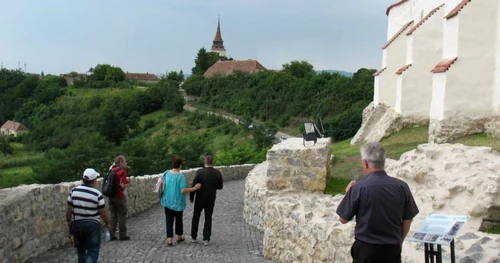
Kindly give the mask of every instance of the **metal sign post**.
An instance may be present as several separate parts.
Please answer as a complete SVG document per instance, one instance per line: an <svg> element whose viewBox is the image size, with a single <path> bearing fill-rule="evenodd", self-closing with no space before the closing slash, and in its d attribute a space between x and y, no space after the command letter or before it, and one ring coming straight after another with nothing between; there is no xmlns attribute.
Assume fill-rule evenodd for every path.
<svg viewBox="0 0 500 263"><path fill-rule="evenodd" d="M451 263L455 263L455 248L454 239L459 231L468 220L468 216L456 215L430 214L420 225L409 239L411 241L422 243L424 243L424 251L425 263L442 263L442 245L450 245L450 253Z"/></svg>

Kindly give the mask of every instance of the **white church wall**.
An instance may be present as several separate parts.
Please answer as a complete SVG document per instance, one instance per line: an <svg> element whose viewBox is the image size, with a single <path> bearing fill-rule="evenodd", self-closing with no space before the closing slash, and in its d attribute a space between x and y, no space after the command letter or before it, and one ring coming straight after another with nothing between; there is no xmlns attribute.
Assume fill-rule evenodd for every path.
<svg viewBox="0 0 500 263"><path fill-rule="evenodd" d="M452 26L458 27L458 32L456 49L458 60L444 73L439 73L434 75L446 75L446 82L444 87L438 87L438 83L433 83L434 93L438 93L444 88L444 96L443 105L438 105L440 98L433 99L431 117L436 119L431 119L429 129L429 141L439 143L448 142L460 137L471 134L488 132L493 134L500 123L498 118L492 115L493 88L497 33L498 1L471 1L455 16L446 21L446 30L455 31ZM449 39L449 43L454 43ZM435 112L441 110L443 112Z"/></svg>
<svg viewBox="0 0 500 263"><path fill-rule="evenodd" d="M379 90L378 94L379 98L379 103L383 103L390 107L394 107L396 102L397 76L395 73L403 66L405 65L406 55L406 31L400 35L386 48L387 56L387 61L386 70L379 75Z"/></svg>
<svg viewBox="0 0 500 263"><path fill-rule="evenodd" d="M496 25L498 10L498 1L472 1L457 15L459 26L458 43L457 47L458 51L458 61L450 68L447 85L450 87L446 92L445 109L445 117L459 115L479 117L480 116L490 116L491 110L492 89L494 82L495 52L496 50ZM497 7L493 10L493 6Z"/></svg>
<svg viewBox="0 0 500 263"><path fill-rule="evenodd" d="M492 108L493 106L493 111L496 115L500 115L500 4L497 8L497 20L496 27L497 25L496 34L496 40L495 61L494 83L494 92L493 103Z"/></svg>
<svg viewBox="0 0 500 263"><path fill-rule="evenodd" d="M459 25L459 21L460 17L458 15L449 19L445 19L444 26L443 49L443 59L448 59L457 57L458 51L458 39ZM446 3L445 7L448 5ZM447 14L445 10L445 15Z"/></svg>
<svg viewBox="0 0 500 263"><path fill-rule="evenodd" d="M432 75L433 80L432 83L432 94L430 114L430 118L436 120L443 120L444 104L445 95L446 81L446 73L437 73Z"/></svg>
<svg viewBox="0 0 500 263"><path fill-rule="evenodd" d="M401 104L396 106L396 111L402 114L407 122L421 122L429 119L429 114L431 106L433 77L430 71L441 58L442 52L443 26L443 18L444 10L442 7L428 19L408 37L408 52L406 64L412 64L412 66L402 74L401 101L398 102Z"/></svg>
<svg viewBox="0 0 500 263"><path fill-rule="evenodd" d="M446 0L445 3L446 3L445 8L445 14L447 14L453 10L461 1L462 3L462 0Z"/></svg>
<svg viewBox="0 0 500 263"><path fill-rule="evenodd" d="M375 76L374 81L374 95L373 102L375 107L378 106L379 102L380 102L379 95L380 90L379 89L380 76Z"/></svg>
<svg viewBox="0 0 500 263"><path fill-rule="evenodd" d="M401 29L404 25L410 21L411 17L411 5L410 1L408 1L403 3L392 8L391 9L388 16L388 23L387 40L388 40Z"/></svg>

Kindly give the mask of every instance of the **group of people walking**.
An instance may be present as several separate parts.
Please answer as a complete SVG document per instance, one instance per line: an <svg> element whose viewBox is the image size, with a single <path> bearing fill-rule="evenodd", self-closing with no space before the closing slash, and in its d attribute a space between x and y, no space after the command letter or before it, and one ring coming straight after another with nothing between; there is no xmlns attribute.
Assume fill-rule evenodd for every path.
<svg viewBox="0 0 500 263"><path fill-rule="evenodd" d="M402 180L389 176L384 169L386 157L384 147L379 142L369 142L361 147L361 163L365 177L361 182L352 181L346 188L346 194L337 208L337 213L341 223L345 224L356 218L355 241L351 248L351 254L354 263L369 262L397 263L401 262L402 245L409 231L413 218L420 212L408 185ZM100 227L100 217L111 232L111 240L117 239L115 233L117 225L119 226L119 240L128 240L126 224L127 207L124 190L129 182L125 168L127 164L124 155L118 155L110 170L114 172L118 189L117 194L109 199L110 220L106 209L103 195L96 189L98 173L92 169L86 169L83 174L83 184L72 189L68 197L68 206L66 215L77 249L79 263L97 262L101 238ZM171 247L174 243L174 223L177 244L184 241L183 212L186 206L186 194L190 192L190 201L195 203L191 228L191 241L196 243L198 235L198 227L201 214L204 210L205 220L203 232L203 242L208 247L211 237L212 217L217 191L223 188L222 173L213 167L213 158L207 155L204 160L204 168L197 171L191 187L187 187L184 175L181 172L183 160L175 156L172 161L172 169L166 171L161 177L164 183L164 189L161 199L161 204L164 208L166 223L167 245Z"/></svg>
<svg viewBox="0 0 500 263"><path fill-rule="evenodd" d="M101 218L110 233L110 241L119 240L123 241L131 239L127 234L126 219L128 211L125 190L130 182L126 171L127 161L123 155L117 153L114 163L109 169L115 177L116 195L108 197L109 215L105 205L105 199L103 195L97 188L97 178L101 175L92 168L85 169L82 180L83 184L72 188L67 199L66 220L78 254L78 263L89 263L98 261L101 238ZM194 203L194 209L191 232L191 241L197 243L198 229L201 212L205 210L205 223L203 231L203 244L208 247L211 237L212 217L217 191L223 188L223 179L221 173L213 167L213 157L209 155L204 158L204 167L197 171L191 187L187 187L185 177L181 172L183 161L179 156L172 159L172 169L168 170L161 176L164 182L163 194L161 198L161 204L164 208L166 220L167 246L174 245L173 235L175 222L175 233L177 237L177 243L185 241L183 234L183 212L186 206L186 194L190 192L190 201ZM115 233L118 227L118 237Z"/></svg>
<svg viewBox="0 0 500 263"><path fill-rule="evenodd" d="M183 227L183 212L186 206L186 199L185 194L190 192L190 200L194 205L194 210L191 227L191 241L197 243L198 229L201 212L205 210L205 221L203 233L203 244L208 247L211 237L212 219L212 215L215 204L217 190L223 189L223 182L222 173L213 167L213 157L209 155L204 158L204 168L197 171L191 187L187 188L184 176L180 171L183 161L180 157L175 157L172 162L172 169L165 172L163 176L165 184L165 189L161 199L161 204L164 208L166 219L167 245L173 246L174 221L175 223L175 233L177 236L177 243L185 241Z"/></svg>

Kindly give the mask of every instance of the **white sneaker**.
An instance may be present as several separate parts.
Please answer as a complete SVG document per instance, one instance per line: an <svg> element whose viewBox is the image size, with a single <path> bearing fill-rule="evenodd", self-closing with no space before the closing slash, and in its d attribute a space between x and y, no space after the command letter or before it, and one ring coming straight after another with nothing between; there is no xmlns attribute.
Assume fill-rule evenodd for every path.
<svg viewBox="0 0 500 263"><path fill-rule="evenodd" d="M191 238L191 243L198 243L197 239L195 239Z"/></svg>
<svg viewBox="0 0 500 263"><path fill-rule="evenodd" d="M208 240L204 240L203 242L204 246L209 246L209 241Z"/></svg>

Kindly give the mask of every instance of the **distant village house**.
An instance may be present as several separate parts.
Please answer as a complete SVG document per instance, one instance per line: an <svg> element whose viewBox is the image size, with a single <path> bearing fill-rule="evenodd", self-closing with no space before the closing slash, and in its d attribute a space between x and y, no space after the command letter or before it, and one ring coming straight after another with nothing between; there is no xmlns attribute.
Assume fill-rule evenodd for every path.
<svg viewBox="0 0 500 263"><path fill-rule="evenodd" d="M72 86L73 85L75 80L86 80L88 76L88 75L84 73L80 73L73 72L66 74L60 74L61 77L65 78L68 86Z"/></svg>
<svg viewBox="0 0 500 263"><path fill-rule="evenodd" d="M160 80L156 75L147 73L128 73L128 71L125 75L125 79L128 80L133 80L141 82L152 83L156 83L160 81Z"/></svg>
<svg viewBox="0 0 500 263"><path fill-rule="evenodd" d="M204 73L204 77L208 78L215 76L227 76L232 74L237 71L245 72L251 74L259 71L266 70L266 68L260 64L257 60L235 60L231 61L229 60L227 61L219 61L214 64Z"/></svg>
<svg viewBox="0 0 500 263"><path fill-rule="evenodd" d="M21 133L26 132L29 130L22 124L18 122L13 122L15 121L7 120L0 128L0 135L3 136L9 136L11 135L16 136Z"/></svg>

